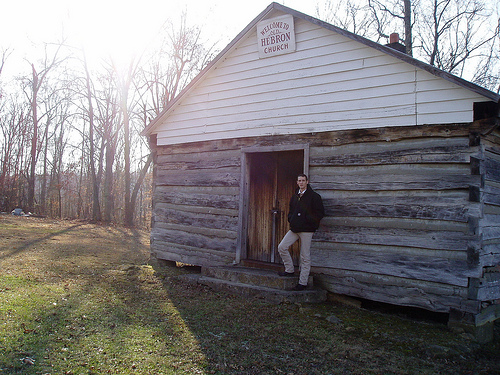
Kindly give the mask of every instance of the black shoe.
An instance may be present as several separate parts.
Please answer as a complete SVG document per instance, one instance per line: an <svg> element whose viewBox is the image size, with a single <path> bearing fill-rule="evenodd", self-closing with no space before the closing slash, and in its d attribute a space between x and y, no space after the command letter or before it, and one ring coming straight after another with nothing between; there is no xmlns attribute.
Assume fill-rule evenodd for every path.
<svg viewBox="0 0 500 375"><path fill-rule="evenodd" d="M279 276L289 277L293 277L296 275L293 272L291 273L284 271L286 272L281 272L277 273L279 274Z"/></svg>
<svg viewBox="0 0 500 375"><path fill-rule="evenodd" d="M298 284L291 290L296 291L302 291L306 289L307 287L307 285Z"/></svg>

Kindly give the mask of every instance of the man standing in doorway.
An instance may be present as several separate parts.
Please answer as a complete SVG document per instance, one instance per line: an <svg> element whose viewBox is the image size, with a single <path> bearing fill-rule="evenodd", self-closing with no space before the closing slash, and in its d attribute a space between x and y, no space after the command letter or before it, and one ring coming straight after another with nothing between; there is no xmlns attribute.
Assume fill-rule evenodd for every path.
<svg viewBox="0 0 500 375"><path fill-rule="evenodd" d="M320 221L324 216L324 208L321 196L312 190L308 183L308 177L304 173L297 176L297 182L298 188L291 198L289 206L288 221L290 225L290 229L286 234L278 246L278 251L283 261L285 268L285 272L280 272L280 276L294 276L294 267L292 258L288 250L290 246L300 239L300 269L299 284L292 290L304 290L307 286L311 266L310 253L310 246L314 232L318 229Z"/></svg>

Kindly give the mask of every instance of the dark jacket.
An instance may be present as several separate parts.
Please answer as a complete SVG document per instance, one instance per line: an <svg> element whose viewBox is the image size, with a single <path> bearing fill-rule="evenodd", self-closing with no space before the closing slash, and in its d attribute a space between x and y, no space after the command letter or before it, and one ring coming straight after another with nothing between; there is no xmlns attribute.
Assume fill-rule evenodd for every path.
<svg viewBox="0 0 500 375"><path fill-rule="evenodd" d="M306 192L300 198L298 194L299 190L298 188L292 197L291 196L289 207L288 221L289 221L291 230L296 233L299 232L314 232L318 229L320 221L324 216L324 208L321 196L317 193L308 185Z"/></svg>

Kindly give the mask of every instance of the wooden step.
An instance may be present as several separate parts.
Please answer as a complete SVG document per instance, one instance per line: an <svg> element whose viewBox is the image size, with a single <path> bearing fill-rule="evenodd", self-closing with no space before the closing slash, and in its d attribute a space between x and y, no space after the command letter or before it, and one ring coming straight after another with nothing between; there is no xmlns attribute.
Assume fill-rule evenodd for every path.
<svg viewBox="0 0 500 375"><path fill-rule="evenodd" d="M291 277L287 277L279 276L277 272L270 270L259 269L246 267L230 266L224 267L206 267L202 268L202 275L205 276L219 279L253 285L285 290L289 290L298 284L299 279L298 275ZM313 287L313 277L310 275L308 282L308 286Z"/></svg>
<svg viewBox="0 0 500 375"><path fill-rule="evenodd" d="M256 298L265 300L272 303L282 303L287 302L296 303L318 303L326 301L327 295L326 291L312 287L312 276L310 277L308 288L302 291L294 291L290 290L298 283L298 276L292 277L286 277L280 276L274 271L232 266L225 267L212 267L202 268L202 274L198 279L198 283L208 286L215 290L243 296Z"/></svg>

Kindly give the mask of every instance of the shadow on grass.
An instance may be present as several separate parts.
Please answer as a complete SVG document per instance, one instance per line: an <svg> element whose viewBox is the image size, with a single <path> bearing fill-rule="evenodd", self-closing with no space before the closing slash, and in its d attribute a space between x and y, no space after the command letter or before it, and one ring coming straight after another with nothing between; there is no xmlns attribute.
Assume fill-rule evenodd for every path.
<svg viewBox="0 0 500 375"><path fill-rule="evenodd" d="M450 336L444 327L425 324L419 331L410 320L390 319L383 315L329 304L313 305L282 304L274 305L215 292L205 287L182 282L179 277L187 270L128 264L114 269L96 268L93 275L83 272L78 286L55 286L49 291L46 285L33 286L31 292L37 294L12 336L0 362L0 373L11 374L225 374L388 374L497 374L499 369L497 358L477 349L459 352L459 347L445 340ZM28 357L34 359L36 364L30 367L19 360ZM324 318L332 314L343 322L333 323Z"/></svg>
<svg viewBox="0 0 500 375"><path fill-rule="evenodd" d="M91 279L84 271L80 277L86 277L77 287L57 287L51 292L38 296L28 308L29 312L23 320L27 324L18 326L10 341L9 350L0 366L1 373L18 374L57 373L66 374L102 374L106 373L129 374L278 374L282 373L313 374L342 373L335 370L351 368L347 358L354 355L352 345L349 354L342 345L333 346L331 338L335 329L320 321L308 328L310 332L305 338L302 334L305 325L313 323L296 305L270 305L215 293L206 288L182 283L178 277L184 270L169 270L161 272L162 278L149 266L127 265L119 269L102 269ZM19 360L26 357L32 358L36 364L30 367Z"/></svg>
<svg viewBox="0 0 500 375"><path fill-rule="evenodd" d="M45 267L38 263L40 277L27 279L22 272L0 279L0 300L9 304L0 308L0 331L6 335L0 338L0 374L7 374L241 374L410 374L495 374L500 371L498 355L479 346L464 346L467 342L454 339L443 325L421 324L380 314L333 304L310 305L288 304L275 305L216 292L203 286L182 282L181 275L194 272L191 268L161 267L153 261L146 265L146 245L140 240L141 234L114 228L101 228L104 232L89 233L74 226L29 243L35 244L58 234L86 235L83 247L62 253L55 245L43 250L50 260ZM31 366L19 360L28 357L36 362ZM13 285L14 278L19 278L19 288ZM68 269L76 262L81 267Z"/></svg>
<svg viewBox="0 0 500 375"><path fill-rule="evenodd" d="M217 292L200 285L180 283L178 277L166 277L163 282L170 299L197 340L207 359L207 373L226 374L397 374L500 374L500 338L498 329L494 344L482 346L447 329L446 323L412 319L409 315L403 316L329 303L317 304L282 304L276 305ZM165 272L163 267L155 266L158 273Z"/></svg>
<svg viewBox="0 0 500 375"><path fill-rule="evenodd" d="M15 256L38 244L57 236L68 233L83 225L84 224L75 224L59 231L48 234L35 240L25 242L19 246L11 249L5 248L7 247L0 248L0 251L5 252L4 254L0 255L0 260Z"/></svg>
<svg viewBox="0 0 500 375"><path fill-rule="evenodd" d="M203 354L198 350L196 341L175 308L165 301L165 293L152 276L151 267L128 266L121 269L97 270L92 277L85 271L80 276L80 283L76 286L54 286L50 290L33 282L23 290L36 295L32 298L23 297L18 306L14 303L10 305L11 314L19 323L6 320L5 324L13 324L13 329L3 338L0 350L0 374L130 374L160 374L195 373L203 364ZM24 363L22 359L28 359L35 364Z"/></svg>

